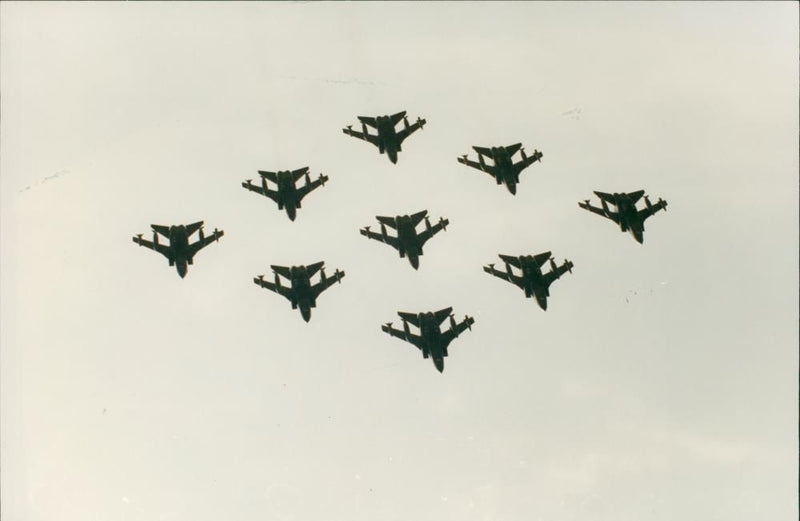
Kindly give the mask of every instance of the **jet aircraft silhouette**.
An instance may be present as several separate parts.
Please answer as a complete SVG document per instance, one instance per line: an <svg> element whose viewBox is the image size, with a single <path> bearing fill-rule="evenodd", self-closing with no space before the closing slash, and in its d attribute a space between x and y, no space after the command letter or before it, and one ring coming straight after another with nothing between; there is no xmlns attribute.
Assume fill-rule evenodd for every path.
<svg viewBox="0 0 800 521"><path fill-rule="evenodd" d="M302 265L289 267L270 265L274 275L274 283L264 280L264 274L253 279L254 283L264 288L280 294L290 301L293 309L299 308L303 319L308 322L311 316L311 308L316 308L316 300L319 295L335 283L340 281L346 274L342 271L336 270L333 277L327 277L324 270L324 260L307 266ZM320 279L315 284L311 284L311 279L319 271ZM285 278L290 282L289 286L282 285L280 276Z"/></svg>
<svg viewBox="0 0 800 521"><path fill-rule="evenodd" d="M422 129L427 120L420 118L413 124L409 124L405 110L396 114L389 116L368 117L358 116L362 128L361 132L352 130L352 124L342 130L346 134L366 141L378 147L380 154L386 153L392 163L396 164L398 152L402 151L402 142L410 135L418 129ZM399 131L395 131L395 126L402 120L405 127ZM367 126L377 129L375 135L368 132Z"/></svg>
<svg viewBox="0 0 800 521"><path fill-rule="evenodd" d="M215 229L211 236L204 236L203 229L203 220L187 225L178 225L166 226L155 224L150 224L153 231L153 238L152 242L142 238L142 233L133 237L133 242L158 252L167 257L170 266L175 266L180 277L184 278L187 272L187 266L193 264L193 258L196 253L209 244L218 240L224 235L223 231ZM189 243L189 237L199 231L199 239L193 243ZM164 245L159 242L159 235L169 239L169 245Z"/></svg>
<svg viewBox="0 0 800 521"><path fill-rule="evenodd" d="M618 224L622 232L629 231L638 243L643 244L644 221L662 208L666 212L667 202L659 198L658 203L652 204L648 197L644 194L644 190L640 190L632 193L615 193L611 194L595 191L594 192L600 199L602 208L592 206L588 199L577 204L582 208L607 218ZM645 206L641 211L636 208L636 202L644 195ZM612 211L607 204L615 205L616 211Z"/></svg>
<svg viewBox="0 0 800 521"><path fill-rule="evenodd" d="M474 323L474 319L466 315L462 322L457 324L452 313L452 306L435 312L413 313L397 312L403 322L403 331L394 329L391 322L381 326L382 331L416 346L422 353L424 358L431 358L437 370L442 374L444 367L444 357L448 357L448 347L451 342ZM449 317L450 321L450 328L444 332L440 330L441 323ZM411 333L409 323L419 329L419 334Z"/></svg>
<svg viewBox="0 0 800 521"><path fill-rule="evenodd" d="M314 181L310 180L309 167L304 167L297 170L272 172L268 171L257 171L261 177L261 186L253 185L250 179L242 183L243 187L249 190L260 194L271 199L277 203L279 210L285 209L290 220L294 221L297 209L301 208L301 201L306 195L326 182L329 178L322 174ZM277 184L277 190L268 189L267 181ZM305 178L305 184L299 187L295 185L301 178Z"/></svg>
<svg viewBox="0 0 800 521"><path fill-rule="evenodd" d="M512 195L516 194L516 186L519 182L519 176L520 172L535 162L540 161L544 154L535 149L533 156L527 156L520 142L511 146L486 148L477 146L472 146L478 155L478 162L468 159L466 154L458 158L458 162L487 173L495 178L497 184L504 184ZM513 156L518 150L521 155L521 161L514 163ZM484 156L493 160L492 166L485 163Z"/></svg>
<svg viewBox="0 0 800 521"><path fill-rule="evenodd" d="M550 285L567 271L572 272L573 263L567 260L560 266L556 266L550 251L536 255L526 255L517 257L500 254L499 256L505 264L505 271L500 271L494 268L494 263L483 267L485 272L512 283L524 290L526 299L534 296L541 309L546 310ZM549 272L544 273L541 268L549 260L551 268ZM520 270L522 274L514 274L512 266Z"/></svg>
<svg viewBox="0 0 800 521"><path fill-rule="evenodd" d="M419 256L423 255L423 245L441 230L445 230L450 221L441 217L437 225L431 225L426 209L415 214L392 217L376 216L381 225L381 234L372 232L368 226L360 230L361 234L367 237L387 244L397 250L401 258L407 256L410 263L415 270L419 268ZM426 226L424 231L417 233L416 227L424 218ZM396 230L396 237L387 234L386 226Z"/></svg>

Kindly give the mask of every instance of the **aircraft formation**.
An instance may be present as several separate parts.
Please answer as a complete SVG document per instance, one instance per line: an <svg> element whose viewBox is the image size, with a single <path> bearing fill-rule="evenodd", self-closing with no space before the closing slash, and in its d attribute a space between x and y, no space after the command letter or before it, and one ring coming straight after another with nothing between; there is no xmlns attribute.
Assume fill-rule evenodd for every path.
<svg viewBox="0 0 800 521"><path fill-rule="evenodd" d="M466 315L460 323L456 320L451 306L440 310L414 313L398 311L403 329L395 329L391 321L381 326L381 331L411 344L421 351L423 358L430 358L438 372L442 372L450 343L475 323L474 319ZM272 265L273 281L265 280L264 274L254 277L253 283L288 299L293 309L298 309L304 321L308 322L321 294L344 278L345 272L337 268L332 276L326 276L323 260L307 265L284 266ZM516 255L498 254L505 267L497 270L492 262L482 268L486 273L515 285L523 291L525 297L534 299L542 310L547 310L550 286L567 272L572 273L573 263L567 259L559 266L549 250L543 253ZM438 233L446 230L450 220L442 217L433 225L426 209L410 214L393 216L376 216L381 233L373 232L368 225L360 229L360 234L371 240L379 241L396 250L400 258L407 258L413 269L418 271L424 245ZM225 234L216 228L210 236L203 235L203 220L191 224L166 226L152 223L153 241L148 241L139 234L133 237L133 242L161 253L183 278L198 252ZM273 172L259 170L260 184L253 184L251 178L242 183L242 187L270 199L294 222L304 197L328 181L328 177L321 174L312 182L309 166L297 169ZM588 199L578 203L579 207L606 218L617 224L622 232L629 232L639 244L643 244L644 221L660 210L666 210L667 202L661 199L653 205L643 190L626 193L593 192L600 200L600 207L591 205ZM512 195L516 195L521 172L544 157L538 149L528 156L520 142L512 145L491 147L473 146L478 161L470 160L466 154L457 158L457 162L486 173L493 177L497 185L504 185ZM374 117L358 116L362 131L354 131L351 124L342 129L344 134L363 140L377 147L380 154L386 154L392 164L396 164L404 141L427 123L422 117L410 125L405 110L395 114ZM644 207L638 210L637 203L644 196ZM159 242L159 234L170 242L166 245ZM449 319L448 328L442 332L442 324ZM199 239L192 243L189 238L196 233Z"/></svg>

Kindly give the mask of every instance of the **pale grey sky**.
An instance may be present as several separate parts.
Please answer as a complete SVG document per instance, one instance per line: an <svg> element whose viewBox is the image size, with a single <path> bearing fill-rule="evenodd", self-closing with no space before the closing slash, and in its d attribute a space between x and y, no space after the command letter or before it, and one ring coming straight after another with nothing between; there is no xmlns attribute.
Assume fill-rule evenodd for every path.
<svg viewBox="0 0 800 521"><path fill-rule="evenodd" d="M388 3L1 3L0 8L0 137L2 500L3 521L418 520L793 520L797 518L798 230L798 8L796 3ZM424 311L450 307L477 320L472 330L455 341L441 376L414 348L379 331L399 310ZM343 282L322 295L308 325L283 299L251 283L271 265L318 262L348 272ZM574 273L554 283L547 313L515 288L481 272L497 255L547 252L575 262ZM449 229L428 243L418 273L392 250L357 234L376 217L423 210L451 219ZM156 224L199 221L226 231L221 241L200 253L184 281L158 254L136 247L130 237ZM593 191L638 191L668 200L669 210L648 220L644 246L576 205ZM309 195L294 224L269 201L240 188L257 171L304 167L330 176L329 184ZM472 147L518 143L543 151L544 159L524 172L516 197L455 159ZM406 141L397 165L340 130L358 116L399 112L427 118L428 125Z"/></svg>

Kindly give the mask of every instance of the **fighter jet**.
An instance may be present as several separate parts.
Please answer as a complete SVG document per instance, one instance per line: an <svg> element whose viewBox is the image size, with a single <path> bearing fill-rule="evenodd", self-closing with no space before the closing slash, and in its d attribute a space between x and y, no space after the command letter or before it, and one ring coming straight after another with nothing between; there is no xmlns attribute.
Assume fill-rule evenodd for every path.
<svg viewBox="0 0 800 521"><path fill-rule="evenodd" d="M272 172L266 171L257 171L261 177L261 186L253 185L251 178L241 184L247 189L265 196L276 202L279 210L285 209L290 220L294 221L296 216L296 210L301 208L301 201L306 195L326 182L328 177L321 174L316 180L311 181L308 167L304 167L297 170ZM268 189L267 181L277 184L277 190ZM295 185L301 178L305 178L305 184L299 187Z"/></svg>
<svg viewBox="0 0 800 521"><path fill-rule="evenodd" d="M403 331L394 329L391 322L381 326L382 331L412 344L421 350L424 358L432 358L437 370L442 374L444 367L444 357L448 357L448 347L451 342L474 323L474 318L465 315L463 322L457 324L452 313L452 306L439 311L433 312L415 313L397 312L403 322ZM440 324L449 317L450 321L450 328L446 331L440 331ZM419 334L415 334L410 331L409 323L419 329Z"/></svg>
<svg viewBox="0 0 800 521"><path fill-rule="evenodd" d="M602 208L595 207L590 204L589 199L578 203L580 207L607 218L618 224L622 232L629 231L638 243L643 244L644 221L659 210L666 210L667 202L659 198L658 203L652 204L642 189L635 192L610 194L597 191L593 191L600 199ZM645 207L638 211L635 203L644 195ZM608 204L615 205L616 212L609 209Z"/></svg>
<svg viewBox="0 0 800 521"><path fill-rule="evenodd" d="M423 255L423 245L438 232L445 229L450 222L442 217L436 225L431 225L426 209L415 214L392 217L376 216L381 225L381 234L372 232L368 226L360 230L361 234L369 238L383 242L398 250L400 257L407 257L412 267L416 270L419 266L419 256ZM420 233L416 232L416 227L424 218L426 229ZM388 235L386 228L387 226L395 230L397 235L393 236Z"/></svg>
<svg viewBox="0 0 800 521"><path fill-rule="evenodd" d="M544 154L535 149L533 155L527 156L520 142L511 146L486 148L477 146L472 147L478 155L478 162L468 159L466 154L458 158L458 162L487 173L494 177L497 184L504 184L512 195L516 194L516 186L519 182L519 176L520 172L535 162L540 161ZM521 155L521 161L513 163L513 157L518 150ZM485 163L484 156L493 160L492 166Z"/></svg>
<svg viewBox="0 0 800 521"><path fill-rule="evenodd" d="M534 296L541 309L546 311L550 285L567 271L572 272L573 263L566 259L561 266L556 266L550 251L536 255L526 255L517 257L500 254L499 256L505 264L505 271L500 271L494 268L494 263L483 267L485 272L512 283L524 290L526 299ZM540 269L549 259L550 271L545 273ZM512 266L521 271L520 275L513 273Z"/></svg>
<svg viewBox="0 0 800 521"><path fill-rule="evenodd" d="M182 279L187 274L187 265L192 265L194 255L203 248L212 242L217 241L224 235L223 231L215 229L211 236L204 236L203 229L203 220L187 225L173 225L169 227L155 224L150 224L153 231L153 242L142 238L142 233L133 237L133 242L156 251L167 257L170 266L176 266L178 273ZM199 239L193 243L189 243L189 237L199 231ZM169 245L164 245L159 242L159 235L169 239Z"/></svg>
<svg viewBox="0 0 800 521"><path fill-rule="evenodd" d="M386 153L392 163L396 164L398 152L402 151L401 144L406 138L418 129L422 129L427 120L420 118L413 124L409 124L405 110L396 114L389 116L368 117L358 116L362 128L361 132L352 130L352 124L342 130L346 134L369 142L378 147L380 154ZM405 127L399 131L395 131L395 126L402 120ZM377 134L373 135L368 132L367 126L376 129Z"/></svg>
<svg viewBox="0 0 800 521"><path fill-rule="evenodd" d="M316 300L318 296L336 282L340 282L345 275L343 271L336 270L333 277L327 277L324 268L324 260L307 266L295 266L289 267L270 265L274 275L274 283L264 280L264 274L253 279L254 283L262 287L282 295L290 301L293 309L299 308L303 319L308 322L311 316L311 308L316 307ZM316 284L311 284L311 279L319 270L320 280ZM290 282L289 286L282 285L280 277L284 277Z"/></svg>

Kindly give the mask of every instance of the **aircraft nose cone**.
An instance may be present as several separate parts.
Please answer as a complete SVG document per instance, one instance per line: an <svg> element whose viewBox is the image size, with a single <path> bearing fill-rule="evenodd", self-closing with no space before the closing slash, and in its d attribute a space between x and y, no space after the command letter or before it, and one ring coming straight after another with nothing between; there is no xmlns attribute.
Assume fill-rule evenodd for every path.
<svg viewBox="0 0 800 521"><path fill-rule="evenodd" d="M181 278L184 278L187 272L187 266L182 264L177 265L177 270Z"/></svg>
<svg viewBox="0 0 800 521"><path fill-rule="evenodd" d="M517 194L516 193L516 184L514 183L508 183L507 185L509 192L513 195Z"/></svg>
<svg viewBox="0 0 800 521"><path fill-rule="evenodd" d="M291 208L287 207L287 212L288 216L291 221L294 221L296 217L296 210L293 208Z"/></svg>
<svg viewBox="0 0 800 521"><path fill-rule="evenodd" d="M301 315L305 322L309 322L311 314L311 312L309 308L307 308L303 307L302 309L301 307Z"/></svg>
<svg viewBox="0 0 800 521"><path fill-rule="evenodd" d="M541 309L545 311L547 310L547 302L546 297L541 296L537 296L537 301Z"/></svg>
<svg viewBox="0 0 800 521"><path fill-rule="evenodd" d="M643 244L643 234L641 231L638 231L634 232L634 237L635 239L638 243Z"/></svg>
<svg viewBox="0 0 800 521"><path fill-rule="evenodd" d="M410 263L415 270L417 270L419 266L419 258L416 256L409 256L409 259Z"/></svg>
<svg viewBox="0 0 800 521"><path fill-rule="evenodd" d="M441 373L443 373L444 365L443 359L441 358L434 358L434 363L437 370Z"/></svg>

